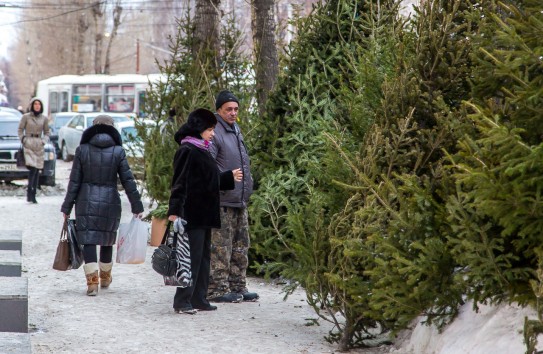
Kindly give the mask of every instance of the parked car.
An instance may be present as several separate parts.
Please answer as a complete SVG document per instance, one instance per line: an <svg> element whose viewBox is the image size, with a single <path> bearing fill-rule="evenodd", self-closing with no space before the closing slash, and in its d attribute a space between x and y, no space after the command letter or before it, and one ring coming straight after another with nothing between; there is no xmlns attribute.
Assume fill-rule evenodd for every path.
<svg viewBox="0 0 543 354"><path fill-rule="evenodd" d="M76 149L79 145L84 130L91 126L94 118L104 113L79 113L70 119L65 125L61 127L58 133L58 141L61 151L61 156L64 161L72 161ZM115 114L111 113L110 115L116 123L126 121L132 121L132 118L124 114Z"/></svg>
<svg viewBox="0 0 543 354"><path fill-rule="evenodd" d="M13 108L0 106L0 113L4 113L5 112L10 113L14 115L18 118L20 119L21 118L23 114L19 111L18 110Z"/></svg>
<svg viewBox="0 0 543 354"><path fill-rule="evenodd" d="M61 157L61 151L60 147L58 143L58 133L61 127L63 126L72 118L78 113L76 112L60 112L52 115L49 125L50 131L50 141L55 147L57 155L57 159Z"/></svg>
<svg viewBox="0 0 543 354"><path fill-rule="evenodd" d="M29 170L25 167L17 167L16 161L18 151L21 145L18 135L18 129L20 118L16 117L10 113L0 112L0 180L7 182L15 180L27 179ZM56 155L54 146L49 141L44 147L44 168L40 171L39 182L40 185L55 186Z"/></svg>
<svg viewBox="0 0 543 354"><path fill-rule="evenodd" d="M122 141L122 145L125 151L129 165L134 174L137 179L142 179L144 174L144 144L137 130L135 121L130 121L116 122L115 126L120 133ZM151 127L152 125L156 125L156 122L149 120L140 120L141 123Z"/></svg>

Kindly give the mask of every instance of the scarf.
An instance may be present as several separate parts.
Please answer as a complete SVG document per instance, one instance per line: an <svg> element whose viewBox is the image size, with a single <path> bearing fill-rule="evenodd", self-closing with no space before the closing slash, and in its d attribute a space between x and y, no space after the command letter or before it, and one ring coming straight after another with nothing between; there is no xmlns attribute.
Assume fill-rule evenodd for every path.
<svg viewBox="0 0 543 354"><path fill-rule="evenodd" d="M196 138L191 136L187 136L181 140L181 144L182 143L186 142L192 144L197 147L203 150L209 150L211 143L211 142L201 139Z"/></svg>

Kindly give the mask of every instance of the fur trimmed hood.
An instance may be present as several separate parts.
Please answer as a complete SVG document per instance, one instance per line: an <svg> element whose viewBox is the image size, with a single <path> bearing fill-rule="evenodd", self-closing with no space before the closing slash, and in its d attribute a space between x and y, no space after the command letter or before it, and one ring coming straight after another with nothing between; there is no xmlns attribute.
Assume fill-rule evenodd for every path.
<svg viewBox="0 0 543 354"><path fill-rule="evenodd" d="M85 144L91 142L92 138L100 134L105 134L111 137L113 141L114 145L122 146L122 141L121 136L118 130L113 126L106 125L102 124L97 124L99 125L94 125L86 129L83 133L80 144Z"/></svg>
<svg viewBox="0 0 543 354"><path fill-rule="evenodd" d="M43 114L44 110L43 108L43 104L42 100L36 97L35 97L31 99L29 104L28 111L29 112L33 113L36 116ZM41 106L40 111L34 111L33 106L34 102L35 102L37 101L39 102Z"/></svg>

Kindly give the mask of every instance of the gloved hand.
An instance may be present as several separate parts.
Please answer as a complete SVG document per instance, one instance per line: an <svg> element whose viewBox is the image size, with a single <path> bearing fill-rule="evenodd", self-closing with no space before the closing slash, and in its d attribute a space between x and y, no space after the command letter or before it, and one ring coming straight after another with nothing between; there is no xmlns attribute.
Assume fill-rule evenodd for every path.
<svg viewBox="0 0 543 354"><path fill-rule="evenodd" d="M179 217L174 221L173 222L173 228L174 232L181 234L183 234L185 230L184 226L188 223L183 219Z"/></svg>

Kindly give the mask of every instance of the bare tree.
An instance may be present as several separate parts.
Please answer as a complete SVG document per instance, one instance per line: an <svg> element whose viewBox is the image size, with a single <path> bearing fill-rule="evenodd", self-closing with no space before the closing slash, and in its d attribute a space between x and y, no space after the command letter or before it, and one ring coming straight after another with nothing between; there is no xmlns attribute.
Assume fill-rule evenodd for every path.
<svg viewBox="0 0 543 354"><path fill-rule="evenodd" d="M85 12L84 12L77 15L78 19L78 23L76 36L72 40L76 48L76 57L77 63L76 74L85 74L85 61L86 55L84 55L85 51L85 39L87 31L89 28L88 19Z"/></svg>
<svg viewBox="0 0 543 354"><path fill-rule="evenodd" d="M94 44L95 48L94 57L94 73L98 74L102 72L102 45L104 34L104 27L103 22L104 9L105 3L101 2L96 2L92 8L92 12L94 24L94 34L95 40Z"/></svg>
<svg viewBox="0 0 543 354"><path fill-rule="evenodd" d="M123 9L121 5L121 0L117 0L115 7L113 11L113 27L108 41L106 53L103 74L110 74L110 55L112 43L115 38L117 34L118 29L121 23L121 15Z"/></svg>
<svg viewBox="0 0 543 354"><path fill-rule="evenodd" d="M275 36L276 27L275 12L274 14L275 7L274 0L252 0L252 25L254 52L255 56L257 97L257 102L261 116L265 111L265 106L270 92L276 84L279 70L278 63L278 54Z"/></svg>

